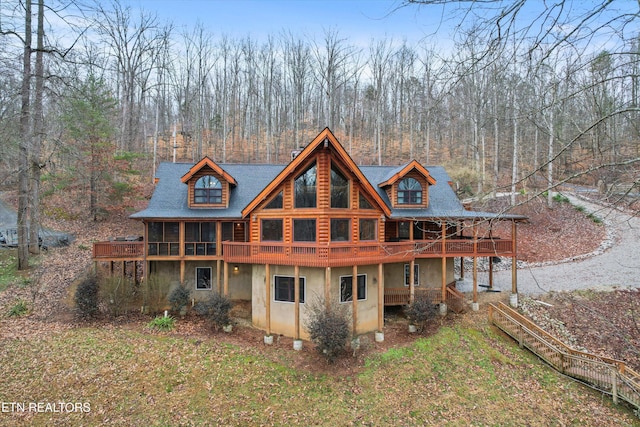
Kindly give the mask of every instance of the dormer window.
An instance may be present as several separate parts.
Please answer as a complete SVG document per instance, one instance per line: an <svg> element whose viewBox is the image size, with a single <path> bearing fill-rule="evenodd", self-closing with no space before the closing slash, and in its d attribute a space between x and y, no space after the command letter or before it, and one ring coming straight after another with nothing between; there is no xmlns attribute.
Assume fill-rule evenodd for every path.
<svg viewBox="0 0 640 427"><path fill-rule="evenodd" d="M420 183L414 178L408 177L399 182L398 186L397 199L397 204L422 204L422 187Z"/></svg>
<svg viewBox="0 0 640 427"><path fill-rule="evenodd" d="M222 186L219 180L214 176L210 175L206 175L199 178L196 182L194 188L194 204L222 204Z"/></svg>

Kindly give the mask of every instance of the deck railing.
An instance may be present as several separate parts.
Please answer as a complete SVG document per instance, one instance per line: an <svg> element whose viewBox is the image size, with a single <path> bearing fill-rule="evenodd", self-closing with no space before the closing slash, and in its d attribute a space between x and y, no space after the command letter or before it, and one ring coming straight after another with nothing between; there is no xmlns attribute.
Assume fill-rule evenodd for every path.
<svg viewBox="0 0 640 427"><path fill-rule="evenodd" d="M384 306L401 305L406 305L410 303L410 290L408 287L394 288L384 288ZM459 313L465 310L464 295L455 288L455 281L446 286L446 304L454 311ZM442 302L442 293L440 289L430 288L426 289L417 287L414 290L414 297L424 295L428 298L435 304Z"/></svg>
<svg viewBox="0 0 640 427"><path fill-rule="evenodd" d="M228 262L309 266L314 267L362 265L384 262L400 262L418 258L433 258L445 256L511 256L513 248L511 240L502 240L496 239L475 241L467 239L455 240L409 241L380 243L376 242L362 242L357 244L333 243L329 245L305 244L287 244L275 242L222 242L223 259ZM144 254L144 241L122 241L94 242L93 254L95 259L140 259ZM179 242L156 242L147 244L148 256L172 256L179 257ZM212 249L200 250L197 244L185 243L185 256L215 256L215 246L211 244Z"/></svg>
<svg viewBox="0 0 640 427"><path fill-rule="evenodd" d="M578 379L596 389L611 395L615 403L621 398L636 407L638 416L640 413L640 375L621 361L576 350L568 346L536 325L528 319L504 304L500 303L496 305L490 303L489 310L489 321L518 341L520 347L525 347L537 355L561 373Z"/></svg>
<svg viewBox="0 0 640 427"><path fill-rule="evenodd" d="M144 252L144 242L140 241L107 241L105 242L95 242L93 245L93 259L99 259L103 258L110 259L142 259Z"/></svg>
<svg viewBox="0 0 640 427"><path fill-rule="evenodd" d="M493 240L461 240L433 241L418 241L350 244L334 243L330 245L270 243L260 242L255 243L223 242L224 259L228 262L310 266L315 267L362 265L381 262L400 262L418 258L434 258L444 256L472 256L476 255L493 256L511 256L513 247L511 240Z"/></svg>

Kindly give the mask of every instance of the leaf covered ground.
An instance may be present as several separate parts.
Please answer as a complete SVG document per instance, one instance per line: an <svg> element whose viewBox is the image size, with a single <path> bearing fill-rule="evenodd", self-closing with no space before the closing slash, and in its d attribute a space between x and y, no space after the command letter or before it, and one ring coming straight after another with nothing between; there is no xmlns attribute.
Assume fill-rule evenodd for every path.
<svg viewBox="0 0 640 427"><path fill-rule="evenodd" d="M330 366L306 342L302 352L293 352L291 340L283 337L270 347L262 345L262 332L240 322L232 334L213 333L195 316L179 319L175 330L166 334L148 330L149 317L138 314L83 323L73 317L70 291L76 278L91 266L91 242L113 236L140 234L140 225L120 215L98 223L76 219L48 219L47 227L74 232L76 238L69 247L52 249L35 259L30 276L6 282L7 289L0 293L0 361L0 403L89 403L91 412L18 412L15 405L7 412L0 412L0 425L428 425L633 425L638 422L627 407L610 404L610 399L558 375L526 351L518 349L510 339L487 325L485 303L506 296L483 293L480 312L448 316L432 325L420 339L406 331L406 318L388 310L384 344L367 337L359 351L346 353ZM554 308L544 308L552 324L564 323L567 337L612 357L623 358L633 365L633 346L606 348L607 342L629 343L635 326L637 339L637 306L629 295L612 292L546 296ZM567 253L540 249L541 233L559 233L539 224L565 224L577 229L594 228L590 239L568 242L569 256L591 252L602 227L569 206L548 211L536 204L529 213L535 241L524 238L519 248L530 255L529 261L545 261L553 257L565 258ZM5 314L20 300L26 301L29 310L26 316L10 317ZM610 303L620 308L617 320L593 321L606 313ZM13 262L6 252L2 262ZM246 317L246 310L238 308L240 317ZM534 212L546 221L535 220Z"/></svg>

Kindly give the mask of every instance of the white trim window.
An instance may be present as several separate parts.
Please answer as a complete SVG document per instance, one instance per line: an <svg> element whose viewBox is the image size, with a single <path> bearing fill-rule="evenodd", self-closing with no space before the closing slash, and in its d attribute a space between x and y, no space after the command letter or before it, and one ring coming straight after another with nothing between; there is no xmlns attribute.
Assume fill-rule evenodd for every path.
<svg viewBox="0 0 640 427"><path fill-rule="evenodd" d="M340 302L342 303L354 301L353 300L352 274L347 276L340 276ZM366 300L367 280L366 274L359 274L357 277L357 300Z"/></svg>
<svg viewBox="0 0 640 427"><path fill-rule="evenodd" d="M286 276L274 275L273 277L274 301L281 302L295 302L295 280L294 276ZM305 277L299 277L300 297L300 303L305 303L305 298L306 282Z"/></svg>
<svg viewBox="0 0 640 427"><path fill-rule="evenodd" d="M195 271L196 277L196 290L212 290L212 267L196 267Z"/></svg>
<svg viewBox="0 0 640 427"><path fill-rule="evenodd" d="M404 264L404 286L409 286L410 280L410 264ZM414 266L414 286L419 286L419 264L415 263Z"/></svg>

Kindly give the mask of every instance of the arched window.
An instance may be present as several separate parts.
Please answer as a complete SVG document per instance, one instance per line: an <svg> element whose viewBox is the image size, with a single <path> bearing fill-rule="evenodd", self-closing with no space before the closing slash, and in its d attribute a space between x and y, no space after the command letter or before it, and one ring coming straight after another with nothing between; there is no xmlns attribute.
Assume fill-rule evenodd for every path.
<svg viewBox="0 0 640 427"><path fill-rule="evenodd" d="M222 203L222 186L219 180L215 177L211 175L205 175L198 179L195 184L194 195L194 203L199 204L218 204Z"/></svg>
<svg viewBox="0 0 640 427"><path fill-rule="evenodd" d="M398 204L422 204L422 187L419 182L415 179L409 177L402 180L398 185L398 191L397 200Z"/></svg>

